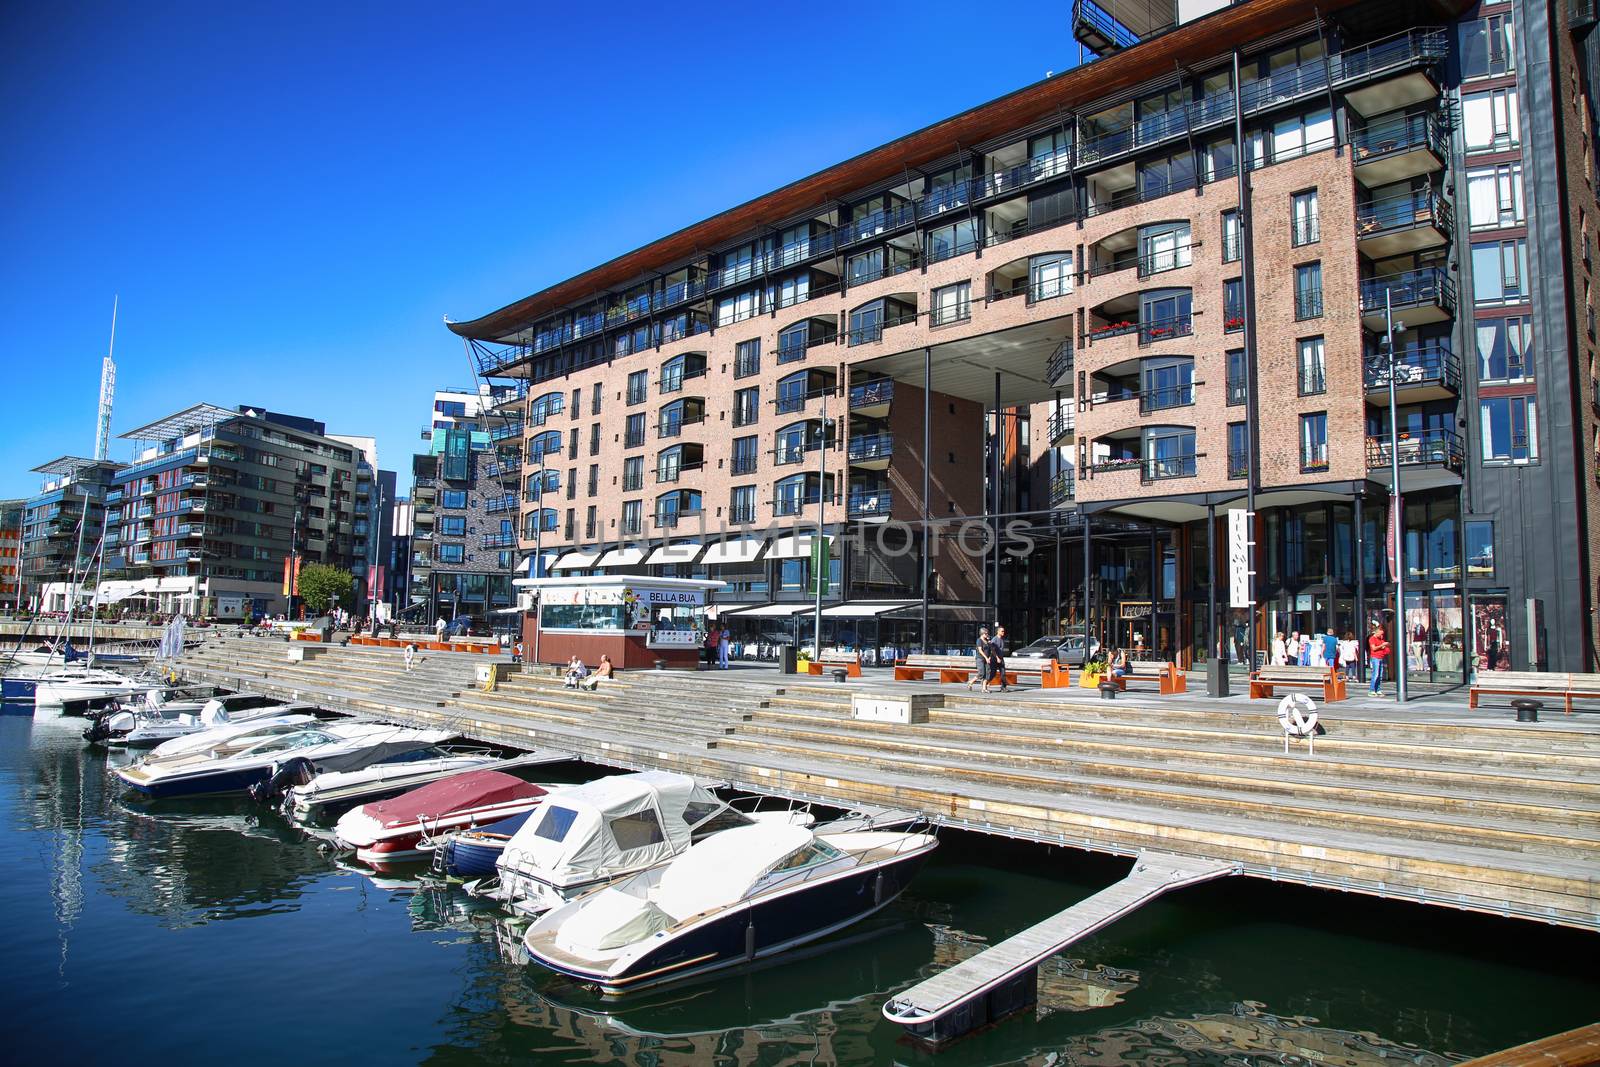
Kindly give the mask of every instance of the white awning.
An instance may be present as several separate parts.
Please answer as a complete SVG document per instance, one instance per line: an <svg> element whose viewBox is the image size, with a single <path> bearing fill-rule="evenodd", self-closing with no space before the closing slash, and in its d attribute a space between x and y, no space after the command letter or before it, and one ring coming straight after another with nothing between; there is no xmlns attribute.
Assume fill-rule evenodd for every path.
<svg viewBox="0 0 1600 1067"><path fill-rule="evenodd" d="M827 617L864 618L874 617L920 604L920 601L858 601L823 608L822 614Z"/></svg>
<svg viewBox="0 0 1600 1067"><path fill-rule="evenodd" d="M693 564L705 547L697 543L686 542L661 545L653 551L645 561L647 565Z"/></svg>
<svg viewBox="0 0 1600 1067"><path fill-rule="evenodd" d="M645 549L634 547L619 547L606 552L599 559L596 565L601 567L624 566L636 565L643 561L645 554Z"/></svg>
<svg viewBox="0 0 1600 1067"><path fill-rule="evenodd" d="M811 556L815 534L796 534L779 538L773 542L767 553L767 559L786 559L807 558Z"/></svg>
<svg viewBox="0 0 1600 1067"><path fill-rule="evenodd" d="M590 568L595 565L602 553L597 551L591 552L576 550L565 554L550 567L550 571L578 570Z"/></svg>
<svg viewBox="0 0 1600 1067"><path fill-rule="evenodd" d="M742 618L755 617L787 617L814 610L815 604L795 603L782 603L780 604L770 604L749 608L728 608L721 611L719 617L736 615Z"/></svg>
<svg viewBox="0 0 1600 1067"><path fill-rule="evenodd" d="M767 542L759 538L736 538L711 544L700 561L701 565L738 564L753 562L761 553Z"/></svg>

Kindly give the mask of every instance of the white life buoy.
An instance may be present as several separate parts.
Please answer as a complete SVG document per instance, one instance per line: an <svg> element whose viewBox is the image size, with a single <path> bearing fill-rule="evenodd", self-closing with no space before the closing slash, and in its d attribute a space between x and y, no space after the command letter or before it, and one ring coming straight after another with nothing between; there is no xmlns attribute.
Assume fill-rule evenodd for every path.
<svg viewBox="0 0 1600 1067"><path fill-rule="evenodd" d="M1303 693L1293 693L1281 698L1277 708L1277 718L1286 734L1301 737L1310 736L1315 732L1318 720L1318 714L1314 703L1310 697Z"/></svg>

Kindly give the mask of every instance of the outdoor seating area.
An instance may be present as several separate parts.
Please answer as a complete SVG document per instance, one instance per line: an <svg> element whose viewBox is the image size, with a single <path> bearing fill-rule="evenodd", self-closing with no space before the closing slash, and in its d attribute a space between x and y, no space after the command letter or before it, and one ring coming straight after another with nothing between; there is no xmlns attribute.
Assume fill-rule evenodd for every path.
<svg viewBox="0 0 1600 1067"><path fill-rule="evenodd" d="M857 651L836 649L834 650L824 650L816 659L809 661L807 672L812 675L824 675L836 670L844 670L849 678L861 678L861 657Z"/></svg>
<svg viewBox="0 0 1600 1067"><path fill-rule="evenodd" d="M1600 673L1516 672L1505 671L1481 674L1478 683L1470 686L1468 708L1478 708L1481 696L1504 696L1512 698L1558 699L1563 702L1565 714L1572 714L1574 699L1600 700Z"/></svg>
<svg viewBox="0 0 1600 1067"><path fill-rule="evenodd" d="M1345 680L1335 667L1322 667L1287 665L1270 666L1262 668L1251 675L1250 694L1251 699L1274 697L1275 688L1300 688L1322 690L1324 703L1346 700L1347 695Z"/></svg>
<svg viewBox="0 0 1600 1067"><path fill-rule="evenodd" d="M1166 660L1132 660L1127 673L1107 675L1107 679L1123 691L1127 690L1129 683L1136 682L1143 683L1154 682L1162 696L1187 692L1187 680L1185 674L1173 663Z"/></svg>

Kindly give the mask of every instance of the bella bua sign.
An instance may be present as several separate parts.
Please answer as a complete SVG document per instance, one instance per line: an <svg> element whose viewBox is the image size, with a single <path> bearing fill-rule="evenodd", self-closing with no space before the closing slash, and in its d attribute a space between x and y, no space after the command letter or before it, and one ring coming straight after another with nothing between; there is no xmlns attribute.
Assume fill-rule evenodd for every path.
<svg viewBox="0 0 1600 1067"><path fill-rule="evenodd" d="M706 591L698 588L687 589L644 586L594 588L574 585L541 589L540 598L547 605L616 605L628 603L644 608L703 605Z"/></svg>

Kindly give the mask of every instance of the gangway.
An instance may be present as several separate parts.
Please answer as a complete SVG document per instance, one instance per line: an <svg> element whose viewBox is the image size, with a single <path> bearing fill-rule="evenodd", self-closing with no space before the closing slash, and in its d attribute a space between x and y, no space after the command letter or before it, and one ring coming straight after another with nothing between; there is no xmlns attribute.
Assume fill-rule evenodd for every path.
<svg viewBox="0 0 1600 1067"><path fill-rule="evenodd" d="M1140 852L1125 878L1011 937L926 979L885 1003L882 1015L933 1046L945 1043L1036 1003L1038 967L1043 961L1168 891L1238 873L1241 864L1204 858Z"/></svg>

